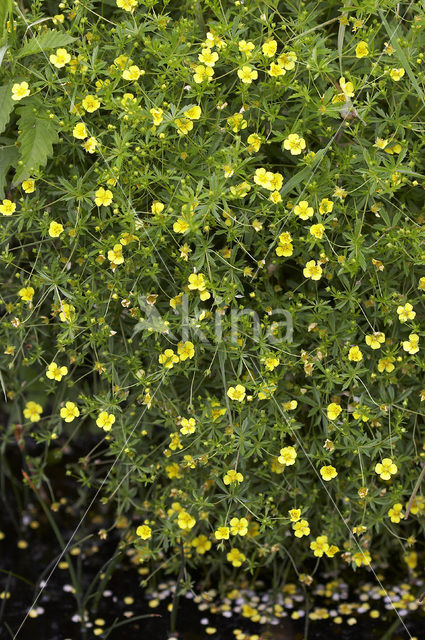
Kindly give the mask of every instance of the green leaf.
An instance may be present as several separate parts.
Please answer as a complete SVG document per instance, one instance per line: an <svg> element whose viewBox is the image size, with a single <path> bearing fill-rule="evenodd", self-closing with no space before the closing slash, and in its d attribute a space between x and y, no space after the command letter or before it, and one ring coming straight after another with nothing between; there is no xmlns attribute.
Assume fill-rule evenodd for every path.
<svg viewBox="0 0 425 640"><path fill-rule="evenodd" d="M53 122L47 117L43 117L39 109L34 109L34 107L29 106L19 109L19 116L18 129L22 131L18 138L18 143L20 147L20 160L21 164L18 169L14 179L14 187L18 184L35 173L38 168L45 165L48 159L53 153L53 144L56 144L59 140L58 132Z"/></svg>
<svg viewBox="0 0 425 640"><path fill-rule="evenodd" d="M3 199L5 194L4 191L6 184L6 179L7 173L11 166L15 165L18 158L18 149L14 146L10 146L6 147L0 147L0 199Z"/></svg>
<svg viewBox="0 0 425 640"><path fill-rule="evenodd" d="M11 90L12 86L12 83L9 83L0 87L0 135L4 130L9 120L10 115L13 110L15 103L12 99L12 94Z"/></svg>
<svg viewBox="0 0 425 640"><path fill-rule="evenodd" d="M2 0L0 3L0 42L2 45L7 36L6 23L8 18L12 13L12 0Z"/></svg>
<svg viewBox="0 0 425 640"><path fill-rule="evenodd" d="M7 43L1 47L0 48L0 67L1 67L5 53L6 53L8 48L9 48L9 45Z"/></svg>
<svg viewBox="0 0 425 640"><path fill-rule="evenodd" d="M401 21L397 26L395 30L391 30L389 25L384 16L381 10L378 10L383 24L387 32L390 37L389 41L396 51L398 58L410 79L421 101L425 106L425 95L420 86L412 69L405 53L401 47L398 38L400 36L394 37L396 32L401 25Z"/></svg>
<svg viewBox="0 0 425 640"><path fill-rule="evenodd" d="M15 56L16 59L46 51L46 50L59 48L71 44L75 39L75 38L65 33L53 30L47 32L28 40L26 43Z"/></svg>
<svg viewBox="0 0 425 640"><path fill-rule="evenodd" d="M290 192L302 182L309 184L308 183L310 179L315 172L326 153L327 149L330 145L327 145L327 147L319 150L316 154L311 164L298 172L284 184L280 192L282 196Z"/></svg>

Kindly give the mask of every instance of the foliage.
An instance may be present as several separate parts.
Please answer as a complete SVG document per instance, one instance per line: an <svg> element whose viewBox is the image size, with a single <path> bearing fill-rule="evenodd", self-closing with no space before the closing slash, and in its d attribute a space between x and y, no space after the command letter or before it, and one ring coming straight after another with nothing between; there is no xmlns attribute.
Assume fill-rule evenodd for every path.
<svg viewBox="0 0 425 640"><path fill-rule="evenodd" d="M46 482L48 451L60 451L70 439L99 434L97 449L69 470L96 499L113 504L124 540L152 570L165 556L172 572L181 566L181 541L186 565L231 575L235 567L254 574L273 565L289 570L308 583L319 566L373 566L398 556L414 570L423 547L422 526L425 503L420 488L405 523L402 519L422 466L424 444L423 411L425 251L424 222L423 48L425 15L421 4L370 0L313 2L241 1L152 2L148 0L34 2L14 7L8 16L0 93L0 188L4 187L0 233L2 298L0 374L6 397L3 443L19 443L34 487ZM40 455L30 457L26 446L37 442Z"/></svg>

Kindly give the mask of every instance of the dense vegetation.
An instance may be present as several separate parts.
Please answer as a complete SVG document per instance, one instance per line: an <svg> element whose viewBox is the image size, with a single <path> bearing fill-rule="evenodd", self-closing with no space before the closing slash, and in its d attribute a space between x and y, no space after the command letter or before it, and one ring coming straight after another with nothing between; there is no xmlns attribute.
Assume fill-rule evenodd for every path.
<svg viewBox="0 0 425 640"><path fill-rule="evenodd" d="M8 2L0 5L0 159L1 381L4 394L2 452L19 445L28 489L49 486L49 459L58 457L70 441L98 433L99 444L67 472L80 483L82 500L112 504L124 544L135 549L149 576L162 563L176 575L182 564L223 578L273 568L276 582L290 573L309 585L318 567L375 567L390 559L414 571L423 552L424 499L421 488L408 506L420 474L424 450L423 404L425 255L424 242L424 9L421 3L372 0L312 2L97 0ZM5 460L3 471L16 486L23 481L13 478Z"/></svg>

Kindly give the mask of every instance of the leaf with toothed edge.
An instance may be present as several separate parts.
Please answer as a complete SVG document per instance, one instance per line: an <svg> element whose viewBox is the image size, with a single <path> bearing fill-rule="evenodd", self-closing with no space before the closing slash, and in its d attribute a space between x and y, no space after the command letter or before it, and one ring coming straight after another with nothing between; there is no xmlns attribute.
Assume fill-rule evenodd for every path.
<svg viewBox="0 0 425 640"><path fill-rule="evenodd" d="M53 156L53 145L59 141L58 131L54 123L37 109L32 106L27 106L18 110L19 115L18 128L21 132L17 141L19 146L20 156L20 163L13 181L14 186L18 185L24 180L30 177L40 167L45 166L49 157Z"/></svg>
<svg viewBox="0 0 425 640"><path fill-rule="evenodd" d="M0 87L0 133L2 133L6 127L14 107L15 103L12 99L12 87L13 83L9 83Z"/></svg>
<svg viewBox="0 0 425 640"><path fill-rule="evenodd" d="M18 157L18 149L14 146L9 146L7 147L0 147L0 199L3 199L5 195L6 178L9 170L12 166L16 166L16 164Z"/></svg>
<svg viewBox="0 0 425 640"><path fill-rule="evenodd" d="M28 40L20 50L15 54L15 58L19 59L26 56L42 53L47 50L55 49L64 47L75 41L75 38L66 33L64 33L59 31L51 30Z"/></svg>

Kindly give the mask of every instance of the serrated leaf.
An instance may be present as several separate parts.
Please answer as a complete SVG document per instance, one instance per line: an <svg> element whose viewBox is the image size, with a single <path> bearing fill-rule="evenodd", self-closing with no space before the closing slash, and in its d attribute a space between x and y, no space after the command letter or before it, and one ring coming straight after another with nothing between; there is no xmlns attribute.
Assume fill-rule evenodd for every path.
<svg viewBox="0 0 425 640"><path fill-rule="evenodd" d="M24 107L19 110L19 117L18 128L21 132L18 138L21 164L18 169L13 182L15 186L32 175L40 167L45 165L48 159L53 153L53 144L56 144L59 140L58 130L52 121L47 117L43 117L38 110L35 114L33 107Z"/></svg>
<svg viewBox="0 0 425 640"><path fill-rule="evenodd" d="M0 87L0 133L2 133L6 127L10 117L10 115L13 110L15 103L12 99L12 94L11 90L12 86L12 83L9 83Z"/></svg>
<svg viewBox="0 0 425 640"><path fill-rule="evenodd" d="M6 178L8 170L16 163L18 156L18 149L14 146L10 146L8 147L1 147L0 150L0 199L4 199L4 190L6 183Z"/></svg>
<svg viewBox="0 0 425 640"><path fill-rule="evenodd" d="M46 51L46 50L59 48L71 44L75 39L75 38L65 33L59 31L51 30L47 32L28 40L24 46L17 53L14 58L18 59L30 55L32 55Z"/></svg>

